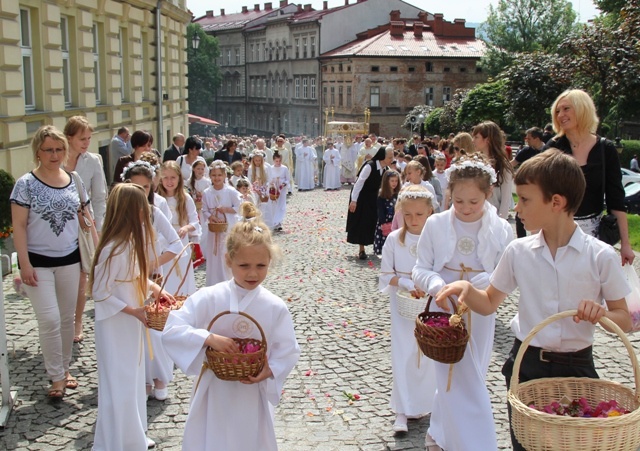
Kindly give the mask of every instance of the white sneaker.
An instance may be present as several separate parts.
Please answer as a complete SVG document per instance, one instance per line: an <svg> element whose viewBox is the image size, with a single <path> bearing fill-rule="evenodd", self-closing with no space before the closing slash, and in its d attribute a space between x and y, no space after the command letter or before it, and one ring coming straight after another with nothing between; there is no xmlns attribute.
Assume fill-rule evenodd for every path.
<svg viewBox="0 0 640 451"><path fill-rule="evenodd" d="M146 437L147 445L147 449L150 449L155 448L156 444L156 442L148 437Z"/></svg>
<svg viewBox="0 0 640 451"><path fill-rule="evenodd" d="M406 415L402 414L396 414L396 419L394 423L392 428L394 432L408 432L407 419Z"/></svg>
<svg viewBox="0 0 640 451"><path fill-rule="evenodd" d="M163 401L167 399L168 397L168 388L166 387L161 389L157 388L154 389L154 396L156 400Z"/></svg>

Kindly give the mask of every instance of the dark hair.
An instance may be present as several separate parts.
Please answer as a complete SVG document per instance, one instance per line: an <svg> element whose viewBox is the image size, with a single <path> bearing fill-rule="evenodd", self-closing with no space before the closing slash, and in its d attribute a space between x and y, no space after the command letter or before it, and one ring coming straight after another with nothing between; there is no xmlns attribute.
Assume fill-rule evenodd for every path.
<svg viewBox="0 0 640 451"><path fill-rule="evenodd" d="M224 150L229 151L234 144L237 146L237 141L234 139L229 139L224 145L222 149L224 152Z"/></svg>
<svg viewBox="0 0 640 451"><path fill-rule="evenodd" d="M117 130L117 134L120 135L124 133L129 133L129 131L127 127L121 127Z"/></svg>
<svg viewBox="0 0 640 451"><path fill-rule="evenodd" d="M525 133L526 135L530 135L534 138L542 140L543 136L543 130L542 130L538 127L533 127L528 129Z"/></svg>
<svg viewBox="0 0 640 451"><path fill-rule="evenodd" d="M550 202L553 195L557 194L564 197L567 202L565 210L572 215L577 211L582 202L586 187L586 182L582 170L576 160L572 157L555 148L551 148L533 157L523 163L515 174L514 181L515 185L534 184L540 188L545 202Z"/></svg>
<svg viewBox="0 0 640 451"><path fill-rule="evenodd" d="M400 190L400 174L394 170L388 170L384 172L381 183L381 185L378 196L385 199L391 199L396 198ZM389 179L394 177L398 178L398 182L395 188L392 191L389 184Z"/></svg>
<svg viewBox="0 0 640 451"><path fill-rule="evenodd" d="M505 172L513 174L513 168L508 158L505 147L504 138L504 134L497 124L491 121L484 121L474 127L472 131L472 136L479 134L484 138L489 140L488 147L489 156L491 164L495 170L497 178L496 186L501 186L504 180L504 176ZM468 153L471 149L465 149Z"/></svg>
<svg viewBox="0 0 640 451"><path fill-rule="evenodd" d="M149 143L153 143L153 139L151 134L144 130L136 130L131 136L130 142L133 149L143 146Z"/></svg>
<svg viewBox="0 0 640 451"><path fill-rule="evenodd" d="M414 160L419 162L420 163L421 163L424 168L423 177L423 181L429 181L433 178L433 174L428 157L427 157L423 155L419 155L415 157L414 156Z"/></svg>
<svg viewBox="0 0 640 451"><path fill-rule="evenodd" d="M202 144L200 140L194 136L191 136L186 139L184 146L183 155L187 155L191 149L195 149L200 150L202 149Z"/></svg>
<svg viewBox="0 0 640 451"><path fill-rule="evenodd" d="M272 156L272 160L273 160L277 158L281 160L282 160L282 156L278 151L274 151Z"/></svg>

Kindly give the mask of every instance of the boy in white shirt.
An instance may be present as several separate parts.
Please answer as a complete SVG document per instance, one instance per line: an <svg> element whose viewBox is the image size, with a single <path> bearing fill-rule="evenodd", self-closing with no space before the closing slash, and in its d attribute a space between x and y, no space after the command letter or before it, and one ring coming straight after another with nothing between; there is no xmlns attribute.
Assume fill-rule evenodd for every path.
<svg viewBox="0 0 640 451"><path fill-rule="evenodd" d="M547 377L598 377L594 364L591 347L596 323L604 316L616 323L624 331L630 330L631 322L625 298L631 292L621 267L619 257L611 246L582 232L573 219L585 192L585 180L581 169L575 159L555 149L551 149L524 162L514 178L519 201L515 208L527 230L533 232L531 236L513 241L509 244L492 275L490 284L486 291L476 289L467 281L458 281L445 286L438 294L436 302L442 309L449 311L447 296L458 296L458 303L465 303L472 311L487 315L494 313L509 293L519 288L518 312L510 324L516 340L502 371L509 388L515 357L522 342L533 328L549 316L562 311L577 309L577 316L560 320L541 330L534 338L524 354L519 376L520 382ZM511 434L514 451L525 449L516 441L512 428Z"/></svg>

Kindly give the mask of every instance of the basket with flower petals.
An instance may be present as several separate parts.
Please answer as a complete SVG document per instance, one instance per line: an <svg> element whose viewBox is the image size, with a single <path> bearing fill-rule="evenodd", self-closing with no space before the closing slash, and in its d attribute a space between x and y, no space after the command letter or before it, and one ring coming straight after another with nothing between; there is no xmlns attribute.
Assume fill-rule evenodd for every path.
<svg viewBox="0 0 640 451"><path fill-rule="evenodd" d="M236 314L246 317L256 325L261 335L261 339L247 338L231 338L238 344L239 352L231 353L218 351L210 347L205 350L206 358L205 366L213 371L219 379L229 381L235 381L246 380L250 376L255 377L263 370L266 359L267 343L263 329L257 321L249 315L243 312L239 312ZM211 330L216 320L225 315L231 314L231 311L224 311L215 316L211 321L207 330Z"/></svg>
<svg viewBox="0 0 640 451"><path fill-rule="evenodd" d="M220 212L220 214L217 209L212 216L210 216L208 223L208 230L213 233L224 233L228 230L228 225L226 215L224 212Z"/></svg>
<svg viewBox="0 0 640 451"><path fill-rule="evenodd" d="M424 355L438 362L448 364L456 363L461 360L464 355L469 338L469 334L464 321L461 316L465 312L458 308L456 303L453 299L449 298L455 313L451 314L443 312L430 312L429 310L433 297L429 296L425 310L416 317L416 326L414 331L414 335L420 348Z"/></svg>

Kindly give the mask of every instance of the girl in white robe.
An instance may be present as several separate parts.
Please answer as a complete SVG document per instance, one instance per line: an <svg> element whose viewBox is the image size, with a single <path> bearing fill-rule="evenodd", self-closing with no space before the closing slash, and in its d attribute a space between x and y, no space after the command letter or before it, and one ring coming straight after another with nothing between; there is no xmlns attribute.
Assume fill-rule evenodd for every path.
<svg viewBox="0 0 640 451"><path fill-rule="evenodd" d="M275 251L268 227L260 220L243 220L231 230L227 247L227 264L231 267L233 278L212 287L203 288L189 298L181 309L171 312L163 333L163 342L179 368L189 376L195 376L190 408L184 431L183 449L190 451L245 451L249 450L276 451L277 446L274 428L273 411L280 398L285 379L297 362L300 352L296 339L292 318L284 301L260 285L266 277L270 261ZM238 345L230 337L249 337L261 339L261 334L253 322L235 313L243 312L251 316L263 329L267 345L267 360L261 373L244 381L225 381L217 378L213 371L203 366L207 345L222 352L238 352ZM220 312L233 312L219 318L208 331L210 321ZM244 203L243 210L252 214L258 211L252 204Z"/></svg>
<svg viewBox="0 0 640 451"><path fill-rule="evenodd" d="M142 451L155 443L146 437L147 424L144 353L143 341L146 318L143 304L150 289L154 296L160 296L160 287L145 276L151 270L147 258L148 249L152 249L155 240L147 197L139 185L121 183L115 186L108 199L106 215L102 233L96 252L96 263L91 272L89 281L95 304L95 339L98 373L98 410L93 447L94 451ZM172 298L168 293L161 293L165 296Z"/></svg>
<svg viewBox="0 0 640 451"><path fill-rule="evenodd" d="M464 156L447 170L453 208L431 216L427 222L419 239L417 262L412 274L415 285L432 296L436 295L445 284L462 279L468 280L477 288L484 289L507 244L513 239L513 228L496 214L496 209L488 202L495 177L495 171L482 156ZM495 314L487 316L466 312L463 316L470 331L470 337L463 359L455 364L449 381L450 365L435 362L437 388L426 442L427 448L436 445L447 450L466 451L497 449L495 426L489 394L485 381L493 346ZM431 311L437 311L438 307L431 303Z"/></svg>
<svg viewBox="0 0 640 451"><path fill-rule="evenodd" d="M191 177L186 182L186 186L189 193L194 201L200 222L202 228L203 223L201 209L202 211L202 196L205 190L211 186L211 182L208 176L208 172L206 162L198 158L192 165ZM193 253L195 257L193 263L194 269L204 263L203 252L202 250L205 246L206 234L202 232L198 243L194 244L193 249Z"/></svg>
<svg viewBox="0 0 640 451"><path fill-rule="evenodd" d="M150 203L166 206L166 214L155 205L151 205L152 211L152 224L156 235L155 248L149 251L147 255L157 257L156 261L149 261L150 274L163 276L162 265L172 261L183 249L182 243L170 220L171 213L165 199L151 191L155 169L151 166L139 160L126 167L123 172L126 181L137 184L143 187ZM146 393L155 397L159 400L165 400L168 396L167 384L172 381L174 364L164 349L161 342L161 332L153 329L148 329L148 340L144 340L145 346L145 369Z"/></svg>
<svg viewBox="0 0 640 451"><path fill-rule="evenodd" d="M391 352L393 381L390 404L391 409L396 412L396 419L393 428L394 432L408 432L407 418L424 416L431 411L436 388L434 366L434 362L423 355L417 346L414 335L415 319L408 319L398 312L397 292L401 290L423 300L426 305L425 293L416 288L411 278L411 273L416 261L418 239L428 217L433 213L432 196L430 192L421 186L413 186L404 190L398 200L405 218L403 228L392 232L388 235L382 250L381 273L379 280L379 291L390 295L391 325Z"/></svg>
<svg viewBox="0 0 640 451"><path fill-rule="evenodd" d="M208 234L204 251L204 255L207 262L206 269L206 286L211 286L223 281L229 280L231 273L224 260L226 236L228 232L237 221L237 213L241 202L239 192L226 183L226 171L223 163L215 160L210 167L210 177L213 185L203 193L203 220L205 224L215 220L222 221L226 216L227 232L210 232L207 224L206 234Z"/></svg>
<svg viewBox="0 0 640 451"><path fill-rule="evenodd" d="M161 180L157 190L166 200L171 212L171 223L181 240L183 246L188 245L190 241L197 243L202 232L195 204L184 188L184 183L179 166L173 161L168 161L162 164L161 173ZM196 291L194 270L191 260L191 253L187 251L183 253L176 268L169 274L165 284L165 289L172 294L188 295ZM169 262L163 265L163 272L167 275L173 263ZM183 276L187 277L182 284Z"/></svg>
<svg viewBox="0 0 640 451"><path fill-rule="evenodd" d="M247 175L253 192L255 193L258 200L258 207L262 214L262 218L266 225L272 228L273 224L271 206L269 205L268 194L268 173L270 166L265 160L264 152L258 150L253 154ZM262 200L263 196L267 200Z"/></svg>
<svg viewBox="0 0 640 451"><path fill-rule="evenodd" d="M330 143L323 156L323 159L325 163L323 179L323 185L325 190L335 190L340 189L341 185L340 178L341 159L340 152Z"/></svg>
<svg viewBox="0 0 640 451"><path fill-rule="evenodd" d="M279 230L283 229L281 225L284 220L286 213L286 195L291 179L289 171L287 167L281 164L282 160L280 154L276 153L273 157L274 164L269 169L268 173L270 190L272 187L279 191L280 195L276 201L270 200L269 203L271 207L271 214L274 229Z"/></svg>

